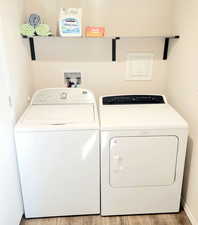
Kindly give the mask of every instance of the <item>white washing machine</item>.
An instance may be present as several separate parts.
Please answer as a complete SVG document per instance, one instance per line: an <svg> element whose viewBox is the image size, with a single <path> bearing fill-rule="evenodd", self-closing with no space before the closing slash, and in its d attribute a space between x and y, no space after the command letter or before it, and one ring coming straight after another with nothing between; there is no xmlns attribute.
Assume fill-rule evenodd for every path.
<svg viewBox="0 0 198 225"><path fill-rule="evenodd" d="M165 97L156 95L152 96L148 95L132 96L113 96L101 97L100 102L101 136L101 215L110 215L141 214L178 212L180 208L180 202L183 174L186 150L188 131L188 125L184 120L166 101Z"/></svg>
<svg viewBox="0 0 198 225"><path fill-rule="evenodd" d="M60 216L90 214L96 214L100 213L100 179L99 160L100 156L99 151L99 129L98 114L94 95L90 91L81 89L71 89L61 88L59 89L46 89L40 90L34 94L31 103L19 121L16 126L16 142L20 174L25 213L26 218Z"/></svg>

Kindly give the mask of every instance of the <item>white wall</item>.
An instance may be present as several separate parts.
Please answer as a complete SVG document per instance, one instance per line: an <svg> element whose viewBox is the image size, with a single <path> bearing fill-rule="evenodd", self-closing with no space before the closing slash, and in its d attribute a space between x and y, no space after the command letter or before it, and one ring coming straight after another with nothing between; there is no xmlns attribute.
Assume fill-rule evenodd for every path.
<svg viewBox="0 0 198 225"><path fill-rule="evenodd" d="M102 95L115 94L124 94L131 93L129 94L142 93L164 93L166 74L166 70L164 62L159 63L155 62L155 68L153 77L153 81L125 81L125 63L80 63L63 63L59 62L55 63L47 62L37 62L33 64L34 81L33 79L34 90L51 87L64 87L64 80L63 75L64 71L82 71L82 83L81 87L86 88L92 90L95 94L97 98ZM159 70L162 73L158 73Z"/></svg>
<svg viewBox="0 0 198 225"><path fill-rule="evenodd" d="M108 94L143 93L164 93L165 91L167 76L167 61L162 60L163 56L164 38L142 38L122 39L117 42L117 62L112 62L112 39L75 39L77 40L58 38L43 38L35 40L36 53L38 61L32 62L33 76L33 85L34 91L41 88L54 87L64 87L64 72L71 71L82 71L82 87L90 89L98 96ZM153 69L153 77L151 81L125 81L127 67L126 62L127 54L131 52L151 52L155 54Z"/></svg>
<svg viewBox="0 0 198 225"><path fill-rule="evenodd" d="M14 141L12 121L12 112L9 106L8 98L9 94L8 76L9 76L8 72L8 68L5 59L5 52L3 48L2 33L0 35L0 103L1 107L0 112L0 203L1 201L0 208L0 224L5 225L18 225L21 219L23 211L21 195L20 194L20 189L17 171L16 158Z"/></svg>
<svg viewBox="0 0 198 225"><path fill-rule="evenodd" d="M26 0L26 9L27 15L33 13L37 13L41 15L45 23L47 22L52 27L52 31L56 33L59 14L61 7L69 8L70 7L81 7L83 10L83 27L92 25L101 26L105 26L107 36L134 36L147 35L152 36L158 35L167 34L171 33L171 26L172 4L172 0L130 0L124 0L124 2L119 0L66 0L68 1L62 0L51 1L47 0Z"/></svg>
<svg viewBox="0 0 198 225"><path fill-rule="evenodd" d="M37 51L38 61L32 62L34 91L41 88L54 87L64 87L64 72L69 71L82 71L82 87L90 89L94 92L97 97L101 95L109 94L146 93L163 93L165 92L167 73L167 61L162 61L163 48L164 40L156 38L152 39L126 39L118 41L117 46L117 63L111 61L111 55L112 51L111 47L111 39L99 40L66 40L58 38L56 39L45 39L37 40L35 44ZM127 68L126 63L126 57L128 52L134 52L153 52L155 56L153 68L153 77L151 81L125 81Z"/></svg>
<svg viewBox="0 0 198 225"><path fill-rule="evenodd" d="M19 30L20 28L20 24L24 22L24 0L8 0L0 2L0 9L2 21L3 24L0 31L4 33L7 58L9 65L9 69L11 89L13 107L14 115L14 120L16 120L23 111L27 104L27 99L30 94L31 96L32 90L31 83L32 75L31 77L30 59L28 56L28 51L25 40L21 38Z"/></svg>
<svg viewBox="0 0 198 225"><path fill-rule="evenodd" d="M1 161L0 166L0 175L2 183L0 186L0 199L1 204L0 209L0 224L5 225L18 225L21 219L23 212L22 198L21 198L17 164L16 159L16 155L14 139L14 126L16 120L24 110L27 104L27 97L32 94L30 64L26 46L19 33L19 26L24 20L24 0L7 0L5 1L0 1L0 21L1 35L0 40L3 44L4 50L2 50L2 45L0 50L1 58L0 62L1 64L1 86L0 90L1 94L1 99L0 124L1 122L0 131L0 157ZM2 76L5 76L5 78L9 84L10 91L8 91L3 82ZM12 102L12 107L10 111L8 103L8 96L11 96ZM4 71L2 71L2 67L4 67Z"/></svg>
<svg viewBox="0 0 198 225"><path fill-rule="evenodd" d="M190 134L187 153L185 176L183 194L184 200L187 204L187 210L189 210L194 218L192 221L194 224L198 224L198 160L198 100L197 102L198 94L198 73L197 66L198 62L197 58L198 42L198 15L197 11L198 7L198 0L175 0L175 17L174 24L176 33L181 35L180 40L171 47L171 50L169 60L168 92L169 100L172 104L184 117L188 121L190 128Z"/></svg>

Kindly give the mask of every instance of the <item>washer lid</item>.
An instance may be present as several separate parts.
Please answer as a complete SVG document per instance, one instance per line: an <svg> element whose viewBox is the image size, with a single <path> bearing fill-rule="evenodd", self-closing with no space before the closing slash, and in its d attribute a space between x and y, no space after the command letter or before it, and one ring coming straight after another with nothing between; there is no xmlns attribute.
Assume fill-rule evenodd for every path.
<svg viewBox="0 0 198 225"><path fill-rule="evenodd" d="M91 128L97 127L98 119L95 110L94 104L69 104L67 105L32 105L28 107L24 114L19 121L15 129L56 129Z"/></svg>
<svg viewBox="0 0 198 225"><path fill-rule="evenodd" d="M188 126L184 119L168 104L162 104L140 105L102 105L101 103L100 108L101 130L108 130L141 129L153 129L158 128L156 129L173 128L187 128Z"/></svg>

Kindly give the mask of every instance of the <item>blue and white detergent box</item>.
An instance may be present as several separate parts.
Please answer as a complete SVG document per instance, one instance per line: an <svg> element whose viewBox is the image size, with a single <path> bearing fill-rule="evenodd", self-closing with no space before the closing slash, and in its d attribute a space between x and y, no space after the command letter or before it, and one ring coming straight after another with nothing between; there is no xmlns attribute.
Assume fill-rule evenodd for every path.
<svg viewBox="0 0 198 225"><path fill-rule="evenodd" d="M60 12L59 25L59 30L60 36L65 37L81 37L82 35L82 24L81 20L82 16L82 9L80 8L68 8L70 9L61 8Z"/></svg>

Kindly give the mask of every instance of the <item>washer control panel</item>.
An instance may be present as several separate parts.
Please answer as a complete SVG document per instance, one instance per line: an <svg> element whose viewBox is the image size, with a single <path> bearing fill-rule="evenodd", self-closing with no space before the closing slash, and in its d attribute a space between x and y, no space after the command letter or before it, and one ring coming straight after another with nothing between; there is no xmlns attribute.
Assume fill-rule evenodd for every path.
<svg viewBox="0 0 198 225"><path fill-rule="evenodd" d="M51 88L47 89L43 89L36 92L33 97L32 100L31 104L34 105L56 105L75 104L94 103L95 103L95 98L93 94L89 91L84 89L76 88Z"/></svg>
<svg viewBox="0 0 198 225"><path fill-rule="evenodd" d="M165 104L165 101L163 96L157 95L123 95L119 96L111 96L103 97L103 105L114 105L137 104Z"/></svg>

